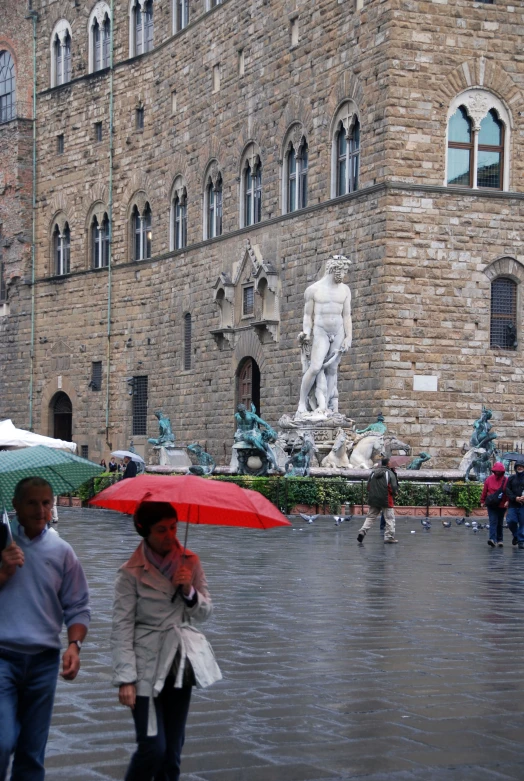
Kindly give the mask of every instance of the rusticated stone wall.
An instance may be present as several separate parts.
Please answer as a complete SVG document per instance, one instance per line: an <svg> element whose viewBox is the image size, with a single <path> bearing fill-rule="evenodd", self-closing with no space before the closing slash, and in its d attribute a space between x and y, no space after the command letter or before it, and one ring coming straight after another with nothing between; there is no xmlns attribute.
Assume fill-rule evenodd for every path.
<svg viewBox="0 0 524 781"><path fill-rule="evenodd" d="M353 291L354 347L340 365L340 409L362 424L383 410L389 426L416 448L431 452L436 466L455 466L483 402L495 408L495 427L505 440L521 440L522 308L519 301L519 346L515 352L489 349L490 280L499 274L522 280L522 116L521 9L456 0L448 3L412 2L408 6L372 0L357 12L352 0L305 2L228 0L208 13L202 0L192 2L190 26L173 36L168 0L155 1L155 50L129 60L128 3L115 1L113 257L109 378L107 371L108 273L91 268L89 229L93 211L109 206L109 72L88 74L87 23L93 5L42 1L38 2L37 240L35 426L49 433L49 405L58 389L66 390L73 403L73 437L96 458L112 448L128 446L131 435L131 404L126 377L149 376L148 436L156 435L155 408L170 414L178 442L201 441L219 460L229 459L235 399L235 375L242 358L252 355L261 368L261 414L272 423L296 408L301 370L297 336L301 328L304 289L317 277L329 252L346 252L353 261L348 281ZM447 111L453 97L469 86L491 90L506 106L511 119L510 193L444 188ZM246 255L248 242L278 274L280 324L275 335L244 320L230 339L216 337L220 317L212 295L220 273L230 275ZM346 98L354 101L361 121L361 189L351 196L331 199L332 125L337 109ZM282 165L285 134L295 122L302 127L309 144L309 208L282 217ZM263 166L262 223L240 230L240 179L242 154L250 141L258 145ZM55 23L66 17L73 32L73 81L66 86L49 89L49 41ZM205 174L213 160L221 170L224 187L223 237L203 240ZM149 201L152 211L153 259L132 261L130 215L134 203ZM171 189L177 176L183 177L188 193L188 247L182 251L170 250ZM55 278L50 239L56 219L67 219L71 232L71 275ZM26 368L13 371L13 392L0 402L0 411L24 423ZM183 369L183 320L186 313L193 315L192 369ZM438 376L437 392L413 391L413 375ZM102 392L89 388L92 361L104 362ZM27 368L27 333L14 340ZM144 129L136 129L136 108L144 108ZM18 285L16 294L27 303L31 288ZM213 91L213 70L219 66L220 89ZM106 433L106 389L109 380L109 428ZM96 142L94 123L102 122L102 142ZM291 26L298 24L298 45L291 44ZM57 154L57 135L64 135L64 154ZM244 51L245 75L238 68L240 49Z"/></svg>

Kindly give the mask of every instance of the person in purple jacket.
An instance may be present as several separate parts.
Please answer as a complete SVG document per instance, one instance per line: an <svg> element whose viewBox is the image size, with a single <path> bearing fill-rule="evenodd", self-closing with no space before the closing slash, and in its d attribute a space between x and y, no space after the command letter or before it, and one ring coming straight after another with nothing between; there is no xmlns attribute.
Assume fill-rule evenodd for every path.
<svg viewBox="0 0 524 781"><path fill-rule="evenodd" d="M5 781L10 760L14 753L11 781L41 781L45 778L44 759L60 662L60 633L65 622L69 643L62 657L62 677L67 680L74 680L80 668L80 651L90 620L89 594L84 572L72 548L49 525L53 504L53 492L48 482L39 477L30 477L18 482L12 502L17 514L12 531L12 541L6 539L1 553L0 576L0 781Z"/></svg>

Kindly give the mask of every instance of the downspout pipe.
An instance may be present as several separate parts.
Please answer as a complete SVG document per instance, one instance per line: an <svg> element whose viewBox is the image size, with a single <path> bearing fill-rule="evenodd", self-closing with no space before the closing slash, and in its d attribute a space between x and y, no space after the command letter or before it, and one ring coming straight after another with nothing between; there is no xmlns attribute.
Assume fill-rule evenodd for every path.
<svg viewBox="0 0 524 781"><path fill-rule="evenodd" d="M36 125L37 99L37 27L38 15L36 11L30 8L26 18L31 18L33 23L33 132L32 155L32 233L31 256L31 321L30 344L30 370L29 393L29 430L33 432L34 424L33 398L34 393L35 351L35 304L36 248L36 190L37 144Z"/></svg>
<svg viewBox="0 0 524 781"><path fill-rule="evenodd" d="M114 124L114 0L110 3L111 12L110 62L109 83L110 92L109 101L109 199L108 208L109 232L108 265L107 333L106 350L106 393L105 416L106 443L110 450L113 444L109 441L110 413L110 381L111 359L111 337L112 333L111 324L112 296L112 264L113 232L113 190Z"/></svg>

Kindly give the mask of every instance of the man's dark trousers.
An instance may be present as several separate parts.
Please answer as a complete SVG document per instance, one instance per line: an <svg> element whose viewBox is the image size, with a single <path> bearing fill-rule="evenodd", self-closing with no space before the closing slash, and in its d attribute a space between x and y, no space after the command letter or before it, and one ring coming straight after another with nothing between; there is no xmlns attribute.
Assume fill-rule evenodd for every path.
<svg viewBox="0 0 524 781"><path fill-rule="evenodd" d="M51 649L35 654L29 654L0 650L0 781L5 779L11 755L15 751L12 768L11 781L43 781L45 776L44 759L46 745L51 719L59 665L59 649Z"/></svg>

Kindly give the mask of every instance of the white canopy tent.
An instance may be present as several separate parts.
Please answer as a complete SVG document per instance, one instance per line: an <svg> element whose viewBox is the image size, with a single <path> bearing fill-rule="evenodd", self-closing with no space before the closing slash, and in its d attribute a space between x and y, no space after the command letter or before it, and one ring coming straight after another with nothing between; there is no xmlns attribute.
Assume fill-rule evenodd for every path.
<svg viewBox="0 0 524 781"><path fill-rule="evenodd" d="M75 453L77 448L75 443L65 441L41 435L21 429L16 428L10 419L0 421L0 448L21 448L39 445L44 445L51 448L66 450Z"/></svg>

